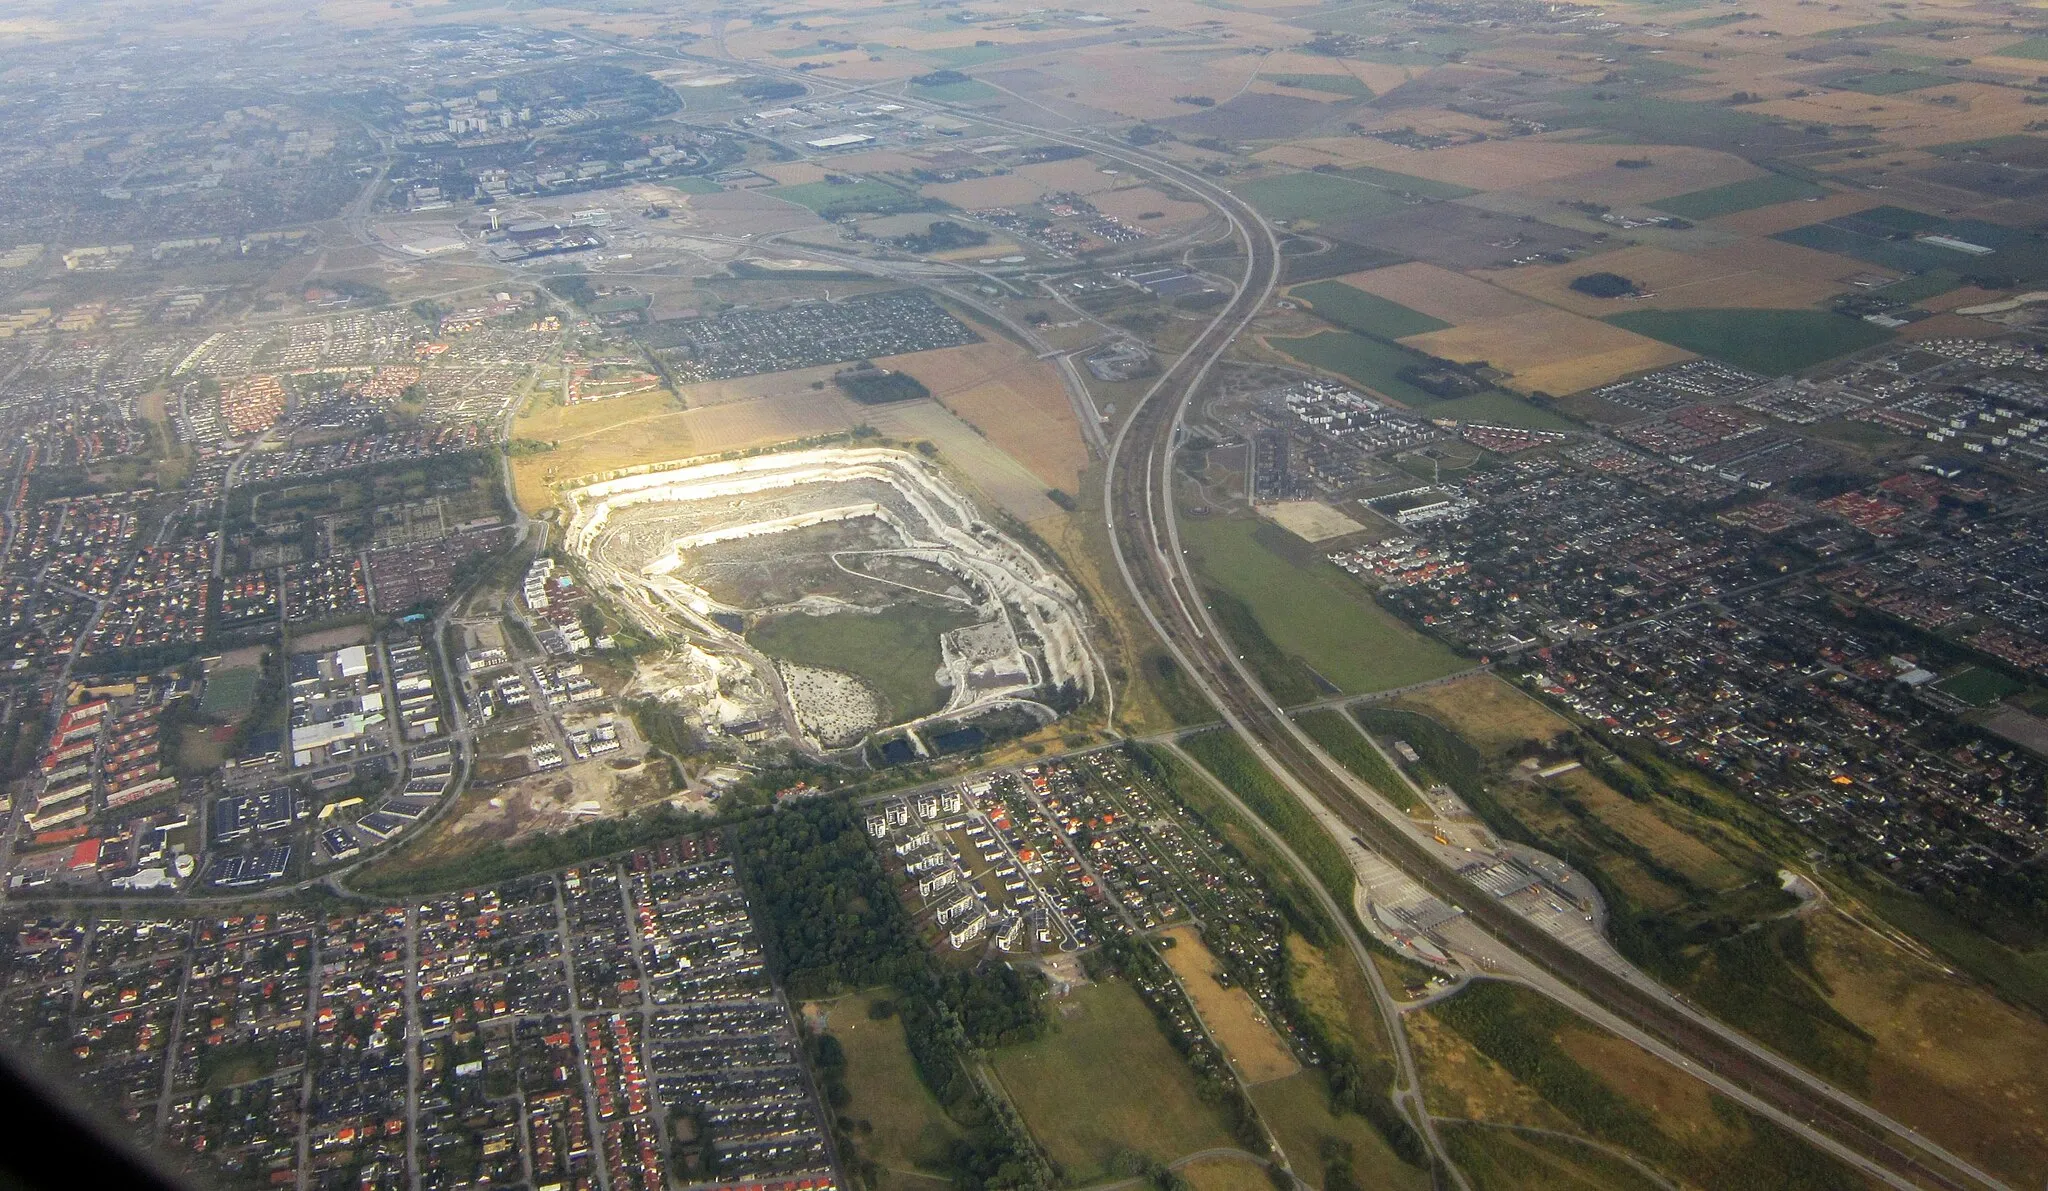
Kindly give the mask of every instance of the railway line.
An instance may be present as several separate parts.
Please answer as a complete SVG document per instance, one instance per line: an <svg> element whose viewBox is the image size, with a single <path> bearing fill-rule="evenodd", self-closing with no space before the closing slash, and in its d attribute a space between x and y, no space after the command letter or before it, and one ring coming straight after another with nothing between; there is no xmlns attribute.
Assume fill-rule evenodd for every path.
<svg viewBox="0 0 2048 1191"><path fill-rule="evenodd" d="M1417 839L1370 789L1321 750L1267 694L1211 618L1180 545L1173 492L1173 463L1189 404L1232 344L1267 306L1279 281L1282 254L1272 227L1242 199L1200 174L1084 128L1049 128L905 95L899 101L913 108L962 115L993 128L1069 145L1185 188L1223 216L1245 249L1245 271L1232 298L1136 404L1110 444L1104 482L1104 512L1119 570L1148 623L1231 728L1297 798L1336 817L1365 845L1447 903L1463 907L1472 924L1512 953L1519 971L1506 973L1628 1039L1880 1183L1903 1190L2010 1191L2006 1184L1911 1129L1699 1011L1632 968L1618 970L1572 948L1460 877ZM1396 1099L1422 1118L1417 1124L1440 1157L1443 1153L1421 1100L1413 1062L1404 1061ZM827 91L868 91L876 84L844 85L751 61L748 68Z"/></svg>

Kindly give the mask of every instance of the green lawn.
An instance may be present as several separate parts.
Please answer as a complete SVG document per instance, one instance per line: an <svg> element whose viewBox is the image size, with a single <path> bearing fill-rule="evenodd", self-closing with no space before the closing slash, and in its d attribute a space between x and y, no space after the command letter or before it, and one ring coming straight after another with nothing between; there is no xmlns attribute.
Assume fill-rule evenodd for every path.
<svg viewBox="0 0 2048 1191"><path fill-rule="evenodd" d="M1808 310L1693 309L1632 311L1607 317L1606 322L1768 376L1786 375L1889 339L1892 333L1871 323L1828 312Z"/></svg>
<svg viewBox="0 0 2048 1191"><path fill-rule="evenodd" d="M261 671L253 667L238 667L216 671L207 675L200 708L207 714L232 718L247 712L253 705Z"/></svg>
<svg viewBox="0 0 2048 1191"><path fill-rule="evenodd" d="M882 214L923 209L925 200L892 186L866 179L838 184L826 182L774 187L765 192L809 208L822 218L833 219L845 214L870 212Z"/></svg>
<svg viewBox="0 0 2048 1191"><path fill-rule="evenodd" d="M1321 281L1292 288L1289 295L1310 304L1318 316L1338 326L1383 339L1396 339L1448 328L1450 324L1379 296L1337 281Z"/></svg>
<svg viewBox="0 0 2048 1191"><path fill-rule="evenodd" d="M692 176L683 176L666 180L665 185L672 189L691 195L722 193L724 188L704 177Z"/></svg>
<svg viewBox="0 0 2048 1191"><path fill-rule="evenodd" d="M1431 418L1440 417L1540 430L1572 431L1580 428L1578 424L1560 414L1539 407L1510 393L1495 390L1455 399L1410 403L1415 412Z"/></svg>
<svg viewBox="0 0 2048 1191"><path fill-rule="evenodd" d="M946 1184L947 1149L961 1134L918 1075L908 1048L900 1017L872 1018L868 1009L884 992L845 997L829 1004L828 1031L842 1043L846 1058L845 1079L853 1098L843 1114L873 1126L859 1137L862 1151L885 1167L884 1189L922 1185L923 1179L904 1180L904 1169L930 1171L934 1183Z"/></svg>
<svg viewBox="0 0 2048 1191"><path fill-rule="evenodd" d="M1295 1172L1318 1191L1328 1191L1322 1154L1327 1140L1350 1147L1353 1172L1359 1187L1396 1191L1426 1188L1430 1180L1425 1173L1400 1161L1369 1122L1357 1115L1334 1115L1330 1110L1327 1082L1320 1071L1308 1070L1252 1088L1252 1099L1274 1130L1284 1151L1293 1159Z"/></svg>
<svg viewBox="0 0 2048 1191"><path fill-rule="evenodd" d="M1435 400L1432 395L1400 379L1398 374L1401 370L1423 363L1421 357L1402 348L1346 331L1329 331L1302 338L1275 338L1270 341L1273 346L1306 364L1340 374L1360 385L1406 404L1419 406Z"/></svg>
<svg viewBox="0 0 2048 1191"><path fill-rule="evenodd" d="M1209 517L1182 520L1181 536L1203 578L1247 604L1261 627L1278 648L1301 658L1326 680L1346 693L1369 693L1435 678L1465 668L1466 663L1440 644L1418 634L1373 602L1363 586L1305 545L1298 553L1285 531L1249 518Z"/></svg>
<svg viewBox="0 0 2048 1191"><path fill-rule="evenodd" d="M1395 212L1408 204L1389 188L1334 173L1301 172L1254 179L1233 188L1237 194L1271 219L1325 221Z"/></svg>
<svg viewBox="0 0 2048 1191"><path fill-rule="evenodd" d="M1349 74L1261 74L1261 79L1289 89L1320 91L1326 93L1366 98L1372 97L1372 92L1362 81Z"/></svg>
<svg viewBox="0 0 2048 1191"><path fill-rule="evenodd" d="M1164 1162L1207 1149L1237 1146L1218 1112L1199 1098L1195 1081L1136 992L1120 980L1081 987L1053 1008L1053 1029L1042 1039L993 1052L993 1068L1036 1139L1076 1186L1106 1178L1111 1160L1122 1150L1138 1150Z"/></svg>
<svg viewBox="0 0 2048 1191"><path fill-rule="evenodd" d="M1807 182L1779 174L1770 174L1763 177L1717 186L1680 195L1651 204L1656 208L1685 219L1704 220L1774 204L1825 195L1825 189Z"/></svg>
<svg viewBox="0 0 2048 1191"><path fill-rule="evenodd" d="M1979 667L1971 667L1938 682L1937 688L1958 699L1978 707L1988 707L2011 695L2021 692L2026 687L2003 673Z"/></svg>
<svg viewBox="0 0 2048 1191"><path fill-rule="evenodd" d="M908 603L893 605L877 615L843 612L825 616L789 614L766 620L747 634L749 642L766 654L793 663L843 671L866 679L885 699L891 723L938 711L946 695L934 679L942 661L939 634L974 622L970 616Z"/></svg>

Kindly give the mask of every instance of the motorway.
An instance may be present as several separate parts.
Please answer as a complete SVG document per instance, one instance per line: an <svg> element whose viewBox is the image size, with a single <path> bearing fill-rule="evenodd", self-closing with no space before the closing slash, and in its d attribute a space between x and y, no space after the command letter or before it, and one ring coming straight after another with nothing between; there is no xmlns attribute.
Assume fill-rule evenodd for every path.
<svg viewBox="0 0 2048 1191"><path fill-rule="evenodd" d="M1248 204L1202 175L1085 128L1048 128L905 95L896 101L914 108L963 116L985 126L1076 147L1190 191L1225 218L1244 247L1247 267L1233 297L1131 410L1108 447L1103 504L1118 568L1144 616L1187 674L1257 757L1335 833L1346 832L1436 896L1467 911L1458 942L1462 950L1506 959L1492 974L1524 983L1711 1085L1714 1089L1884 1184L1898 1188L2006 1189L2001 1181L1692 1007L1611 953L1583 954L1459 877L1391 803L1330 758L1276 705L1214 623L1180 545L1173 487L1173 459L1191 401L1240 334L1268 307L1280 276L1281 257L1274 229ZM1370 980L1395 1048L1399 1079L1393 1099L1415 1122L1455 1183L1463 1185L1422 1102L1421 1085L1393 1002L1354 927L1332 900L1328 905ZM792 79L820 91L873 91L877 84L850 86L749 61L757 73ZM1292 866L1308 869L1276 833L1272 841ZM709 55L656 54L667 58L730 65Z"/></svg>
<svg viewBox="0 0 2048 1191"><path fill-rule="evenodd" d="M1881 1183L1897 1188L2007 1189L2005 1183L1691 1006L1604 948L1584 954L1459 877L1393 804L1329 757L1273 701L1214 623L1179 542L1172 464L1190 404L1217 363L1273 298L1282 263L1276 232L1254 208L1207 177L1087 128L1049 128L905 95L891 98L912 108L961 116L992 128L1072 146L1190 191L1225 218L1244 248L1247 265L1233 297L1133 407L1110 444L1104 484L1104 509L1118 568L1145 618L1190 678L1255 754L1333 833L1344 831L1445 902L1466 909L1457 944L1497 960L1492 975L1522 982L1706 1083L1717 1091ZM1457 1183L1463 1184L1427 1114L1396 1007L1347 914L1336 920L1362 963L1395 1046L1399 1080L1393 1094ZM876 84L848 85L758 62L748 68L827 92L873 92ZM721 44L719 57L679 54L657 55L728 67ZM1305 872L1298 857L1276 836L1282 855Z"/></svg>
<svg viewBox="0 0 2048 1191"><path fill-rule="evenodd" d="M1248 265L1235 297L1138 404L1115 438L1105 479L1105 511L1119 568L1144 613L1194 683L1220 708L1225 720L1294 794L1314 810L1330 812L1370 848L1449 904L1465 907L1473 927L1501 941L1521 960L1513 976L1672 1062L1849 1164L1894 1187L2003 1187L2000 1181L1687 1005L1637 971L1580 953L1458 876L1418 838L1419 828L1322 751L1272 699L1217 628L1191 572L1178 535L1173 460L1190 402L1234 340L1266 308L1278 280L1281 253L1273 229L1242 199L1183 169L1149 160L1150 170L1200 194L1229 219L1245 242ZM1135 156L1125 149L1111 154L1128 161Z"/></svg>

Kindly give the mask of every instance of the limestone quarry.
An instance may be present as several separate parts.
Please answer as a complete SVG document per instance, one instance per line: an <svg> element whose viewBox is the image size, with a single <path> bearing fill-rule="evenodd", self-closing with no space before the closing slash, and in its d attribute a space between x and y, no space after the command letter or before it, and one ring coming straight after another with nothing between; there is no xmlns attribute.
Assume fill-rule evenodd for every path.
<svg viewBox="0 0 2048 1191"><path fill-rule="evenodd" d="M985 520L973 501L938 463L917 453L885 447L827 447L683 464L600 481L569 491L564 547L581 561L586 576L645 630L674 644L673 652L644 666L637 685L677 706L704 732L753 742L783 737L816 754L855 749L885 733L911 754L929 753L931 739L956 736L999 714L1041 723L1095 694L1105 674L1086 632L1081 601L1066 578L1014 536ZM908 612L951 627L935 632L930 707L885 695L863 665L823 666L814 658L773 656L748 638L762 624L794 617L824 617L835 641L855 641L882 619ZM919 654L899 649L874 658L877 670Z"/></svg>

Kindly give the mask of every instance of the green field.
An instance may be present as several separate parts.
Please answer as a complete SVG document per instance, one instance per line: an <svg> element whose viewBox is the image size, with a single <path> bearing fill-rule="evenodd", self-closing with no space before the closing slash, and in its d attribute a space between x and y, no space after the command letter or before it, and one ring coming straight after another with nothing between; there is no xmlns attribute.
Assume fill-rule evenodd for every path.
<svg viewBox="0 0 2048 1191"><path fill-rule="evenodd" d="M1164 1162L1207 1149L1237 1146L1219 1113L1199 1098L1195 1081L1136 992L1120 980L1081 987L1053 1008L1053 1028L1043 1039L993 1052L991 1065L1037 1141L1065 1171L1072 1185L1085 1185L1107 1176L1111 1160L1124 1150L1137 1150Z"/></svg>
<svg viewBox="0 0 2048 1191"><path fill-rule="evenodd" d="M1934 269L1926 272L1905 277L1898 281L1870 291L1874 295L1909 303L1916 303L1952 290L1963 284L1961 275L1949 269Z"/></svg>
<svg viewBox="0 0 2048 1191"><path fill-rule="evenodd" d="M1540 407L1509 393L1493 390L1460 398L1410 403L1415 412L1430 418L1447 418L1539 430L1573 431L1580 429L1577 423L1562 415Z"/></svg>
<svg viewBox="0 0 2048 1191"><path fill-rule="evenodd" d="M1254 179L1233 188L1237 194L1271 219L1324 221L1390 213L1408 205L1403 199L1384 186L1353 179L1337 173L1302 172Z"/></svg>
<svg viewBox="0 0 2048 1191"><path fill-rule="evenodd" d="M893 605L877 615L845 612L824 616L789 614L766 620L747 634L749 642L766 654L793 663L843 671L866 679L886 700L890 722L898 722L938 710L944 703L945 693L934 678L942 662L939 634L975 622L968 616L908 603Z"/></svg>
<svg viewBox="0 0 2048 1191"><path fill-rule="evenodd" d="M1365 184L1396 192L1405 192L1430 198L1449 200L1468 196L1479 192L1457 184L1438 181L1369 166L1357 166L1342 171L1340 176L1353 179Z"/></svg>
<svg viewBox="0 0 2048 1191"><path fill-rule="evenodd" d="M1610 324L1766 375L1777 376L1794 373L1838 356L1889 340L1890 332L1871 323L1828 312L1803 310L1692 309L1634 311L1607 317Z"/></svg>
<svg viewBox="0 0 2048 1191"><path fill-rule="evenodd" d="M846 1057L845 1077L853 1098L843 1114L868 1123L873 1129L860 1135L860 1149L884 1167L884 1189L939 1187L949 1182L946 1172L947 1149L961 1134L917 1074L899 1016L875 1019L868 1010L883 994L867 994L839 999L828 1006L830 1034L840 1040ZM929 1177L907 1171L931 1171Z"/></svg>
<svg viewBox="0 0 2048 1191"><path fill-rule="evenodd" d="M1954 83L1955 79L1908 69L1900 69L1876 73L1859 75L1831 80L1828 85L1877 96L1895 94Z"/></svg>
<svg viewBox="0 0 2048 1191"><path fill-rule="evenodd" d="M1326 331L1302 338L1277 337L1269 340L1273 346L1306 364L1340 374L1360 385L1408 405L1423 405L1436 400L1432 395L1400 379L1400 370L1423 363L1421 357L1400 347L1378 341L1347 331Z"/></svg>
<svg viewBox="0 0 2048 1191"><path fill-rule="evenodd" d="M663 184L682 193L694 195L723 193L724 188L706 178L697 176L684 176L667 179Z"/></svg>
<svg viewBox="0 0 2048 1191"><path fill-rule="evenodd" d="M1362 81L1349 74L1261 74L1260 79L1291 89L1320 91L1326 93L1366 98L1371 98L1373 93Z"/></svg>
<svg viewBox="0 0 2048 1191"><path fill-rule="evenodd" d="M2048 37L2031 37L1992 52L1997 56L2003 57L2048 60Z"/></svg>
<svg viewBox="0 0 2048 1191"><path fill-rule="evenodd" d="M1938 689L1973 706L1988 707L2025 689L2023 684L2002 673L1979 667L1970 667L1935 684Z"/></svg>
<svg viewBox="0 0 2048 1191"><path fill-rule="evenodd" d="M1780 174L1770 174L1762 177L1686 193L1651 204L1655 208L1686 219L1705 220L1765 206L1825 195L1825 188Z"/></svg>
<svg viewBox="0 0 2048 1191"><path fill-rule="evenodd" d="M870 213L884 214L925 209L924 199L889 185L866 179L840 184L825 182L775 187L764 192L808 208L822 218L833 219L845 214Z"/></svg>
<svg viewBox="0 0 2048 1191"><path fill-rule="evenodd" d="M1424 681L1466 668L1466 663L1442 645L1416 633L1374 603L1362 585L1278 527L1245 518L1208 517L1182 520L1181 536L1203 578L1248 605L1261 628L1279 649L1302 659L1323 678L1347 694L1368 693Z"/></svg>
<svg viewBox="0 0 2048 1191"><path fill-rule="evenodd" d="M1400 1161L1368 1121L1354 1114L1335 1115L1330 1111L1328 1086L1322 1073L1312 1069L1252 1088L1253 1100L1278 1137L1282 1149L1294 1160L1296 1174L1318 1191L1330 1191L1325 1182L1325 1167L1320 1157L1328 1140L1349 1146L1356 1186L1391 1191L1429 1187L1429 1175Z"/></svg>
<svg viewBox="0 0 2048 1191"><path fill-rule="evenodd" d="M1446 329L1450 324L1392 301L1337 281L1322 281L1291 288L1290 296L1311 304L1316 314L1330 323L1364 334L1386 339L1395 339Z"/></svg>
<svg viewBox="0 0 2048 1191"><path fill-rule="evenodd" d="M253 706L261 671L253 667L237 667L212 672L207 675L201 702L201 710L209 715L233 718L245 713Z"/></svg>

